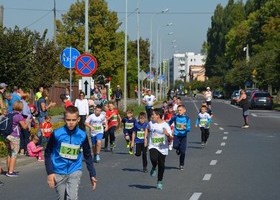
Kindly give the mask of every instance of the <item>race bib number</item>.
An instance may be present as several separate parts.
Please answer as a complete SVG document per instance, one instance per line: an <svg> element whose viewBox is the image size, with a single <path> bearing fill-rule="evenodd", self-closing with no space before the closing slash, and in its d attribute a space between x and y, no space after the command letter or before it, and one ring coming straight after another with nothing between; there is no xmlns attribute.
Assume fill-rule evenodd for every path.
<svg viewBox="0 0 280 200"><path fill-rule="evenodd" d="M103 125L93 125L94 129L94 131L101 131L103 127L101 126Z"/></svg>
<svg viewBox="0 0 280 200"><path fill-rule="evenodd" d="M134 125L133 123L125 123L125 129L131 129L135 126Z"/></svg>
<svg viewBox="0 0 280 200"><path fill-rule="evenodd" d="M201 127L205 127L207 123L207 120L205 119L201 119L199 124L200 124Z"/></svg>
<svg viewBox="0 0 280 200"><path fill-rule="evenodd" d="M181 130L185 129L184 128L184 125L186 124L182 123L176 123L176 129Z"/></svg>
<svg viewBox="0 0 280 200"><path fill-rule="evenodd" d="M151 138L153 145L158 146L162 144L164 144L165 140L165 136L164 135L160 135L156 134L158 135L153 135L153 137Z"/></svg>
<svg viewBox="0 0 280 200"><path fill-rule="evenodd" d="M61 157L68 159L73 159L73 160L77 159L80 152L80 145L76 145L65 143L61 143L61 145L59 153Z"/></svg>
<svg viewBox="0 0 280 200"><path fill-rule="evenodd" d="M113 115L111 119L113 121L117 121L118 118L117 115Z"/></svg>
<svg viewBox="0 0 280 200"><path fill-rule="evenodd" d="M137 134L137 138L142 139L144 139L144 131L138 131Z"/></svg>

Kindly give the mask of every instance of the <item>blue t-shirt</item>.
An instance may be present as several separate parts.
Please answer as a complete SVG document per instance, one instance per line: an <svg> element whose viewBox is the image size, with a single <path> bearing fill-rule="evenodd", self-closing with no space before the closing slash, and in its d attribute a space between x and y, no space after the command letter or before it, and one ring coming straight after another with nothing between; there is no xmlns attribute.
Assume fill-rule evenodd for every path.
<svg viewBox="0 0 280 200"><path fill-rule="evenodd" d="M177 136L185 136L189 131L190 133L191 125L190 120L188 116L186 115L177 115L173 116L169 122L168 122L170 126L174 121L174 135Z"/></svg>
<svg viewBox="0 0 280 200"><path fill-rule="evenodd" d="M20 101L21 99L21 98L18 93L14 92L11 94L11 98L8 102L8 112L12 112L13 110L13 106L16 101Z"/></svg>
<svg viewBox="0 0 280 200"><path fill-rule="evenodd" d="M147 128L148 122L144 122L142 125L139 121L137 122L136 122L134 127L135 137L135 141L136 145L138 143L144 143L144 137L145 129Z"/></svg>
<svg viewBox="0 0 280 200"><path fill-rule="evenodd" d="M123 126L123 128L124 126L123 131L125 135L127 133L132 134L134 127L134 126L136 123L137 122L135 118L129 119L126 117L122 119Z"/></svg>
<svg viewBox="0 0 280 200"><path fill-rule="evenodd" d="M43 118L48 115L48 111L47 110L43 111L42 112L41 103L45 103L46 107L48 106L47 103L46 99L43 97L41 97L37 102L37 106L38 116L39 118Z"/></svg>

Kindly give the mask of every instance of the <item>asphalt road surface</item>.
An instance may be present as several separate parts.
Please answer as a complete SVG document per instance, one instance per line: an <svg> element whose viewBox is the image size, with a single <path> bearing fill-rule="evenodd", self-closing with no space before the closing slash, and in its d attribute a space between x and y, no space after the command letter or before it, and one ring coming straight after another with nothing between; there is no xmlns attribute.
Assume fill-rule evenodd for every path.
<svg viewBox="0 0 280 200"><path fill-rule="evenodd" d="M183 101L187 108L187 112L192 121L192 129L188 137L188 144L185 169L182 171L178 170L178 157L174 150L170 151L166 161L166 167L163 182L164 189L160 191L156 189L156 178L152 177L147 173L142 173L142 162L140 157L129 155L122 135L117 135L117 146L114 154L107 152L101 152L101 162L96 165L98 183L96 192L92 192L86 167L84 167L82 180L79 191L79 199L84 200L92 199L107 200L144 200L148 199L175 200L280 200L279 188L280 172L280 133L279 129L280 121L280 112L257 110L250 111L250 128L242 129L243 122L241 109L231 105L225 100L215 100L212 104L214 118L210 130L210 137L207 145L203 148L200 143L200 129L193 127L202 99L184 98ZM19 166L20 176L16 178L12 178L1 175L0 180L6 184L0 187L0 200L31 200L36 199L51 200L55 199L55 191L48 188L46 181L46 175L43 163L33 162L24 166ZM151 169L150 160L147 168Z"/></svg>

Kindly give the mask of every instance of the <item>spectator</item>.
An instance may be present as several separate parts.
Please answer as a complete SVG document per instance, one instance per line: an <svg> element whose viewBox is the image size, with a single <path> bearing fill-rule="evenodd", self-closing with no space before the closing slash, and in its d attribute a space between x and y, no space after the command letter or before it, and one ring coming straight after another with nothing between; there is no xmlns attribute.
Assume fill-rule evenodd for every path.
<svg viewBox="0 0 280 200"><path fill-rule="evenodd" d="M39 86L38 90L35 95L35 101L38 101L42 96L43 90L44 90L43 86Z"/></svg>
<svg viewBox="0 0 280 200"><path fill-rule="evenodd" d="M75 102L75 107L77 107L79 111L79 115L80 119L79 124L79 128L85 131L86 130L85 126L85 122L88 115L89 115L89 111L88 100L84 98L85 96L84 92L80 92L79 95L79 99L76 99Z"/></svg>
<svg viewBox="0 0 280 200"><path fill-rule="evenodd" d="M8 84L2 83L0 83L0 116L2 113L2 109L3 109L7 108L6 101L5 103L4 97L4 93L6 89L7 85Z"/></svg>
<svg viewBox="0 0 280 200"><path fill-rule="evenodd" d="M43 147L42 147L38 145L37 144L39 140L39 138L35 135L31 135L30 140L30 141L27 146L28 152L28 156L31 157L35 157L39 160L37 161L44 161L43 155L42 153Z"/></svg>
<svg viewBox="0 0 280 200"><path fill-rule="evenodd" d="M122 95L123 94L121 88L120 90L120 85L117 85L117 88L114 93L114 96L116 103L117 108L119 108L119 102L121 101Z"/></svg>
<svg viewBox="0 0 280 200"><path fill-rule="evenodd" d="M22 92L21 88L19 88L16 86L14 86L13 91L13 93L11 95L11 99L8 99L8 112L12 112L13 110L13 106L14 102L22 100L21 99L21 95L19 95L23 93Z"/></svg>
<svg viewBox="0 0 280 200"><path fill-rule="evenodd" d="M63 102L65 110L67 107L74 105L72 103L66 95L67 94L61 94L60 97L61 101Z"/></svg>

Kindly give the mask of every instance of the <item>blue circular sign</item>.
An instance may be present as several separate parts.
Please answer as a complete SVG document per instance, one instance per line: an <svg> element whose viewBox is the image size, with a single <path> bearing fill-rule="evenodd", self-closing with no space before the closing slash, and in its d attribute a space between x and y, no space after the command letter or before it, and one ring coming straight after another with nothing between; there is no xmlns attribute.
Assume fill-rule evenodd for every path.
<svg viewBox="0 0 280 200"><path fill-rule="evenodd" d="M60 60L62 64L65 68L71 69L75 68L75 63L80 54L80 52L75 48L71 47L67 47L61 52L60 56Z"/></svg>

